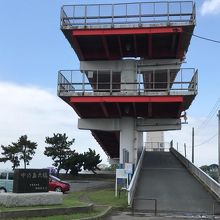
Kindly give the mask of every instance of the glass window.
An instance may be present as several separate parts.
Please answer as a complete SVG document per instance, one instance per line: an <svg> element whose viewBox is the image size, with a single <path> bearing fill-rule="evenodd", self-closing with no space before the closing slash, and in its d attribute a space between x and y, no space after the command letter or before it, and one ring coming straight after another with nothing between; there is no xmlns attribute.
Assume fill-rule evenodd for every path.
<svg viewBox="0 0 220 220"><path fill-rule="evenodd" d="M7 173L0 173L0 179L6 179L7 177Z"/></svg>
<svg viewBox="0 0 220 220"><path fill-rule="evenodd" d="M8 173L8 178L9 180L13 180L14 173Z"/></svg>

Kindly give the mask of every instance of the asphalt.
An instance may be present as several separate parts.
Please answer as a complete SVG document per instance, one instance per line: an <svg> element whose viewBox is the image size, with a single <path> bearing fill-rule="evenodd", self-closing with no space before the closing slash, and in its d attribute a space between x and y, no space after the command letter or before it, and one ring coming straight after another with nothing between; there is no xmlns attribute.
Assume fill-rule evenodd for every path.
<svg viewBox="0 0 220 220"><path fill-rule="evenodd" d="M157 204L157 211L160 213L174 213L191 215L196 214L207 214L220 213L220 208L219 204L210 192L194 177L189 173L186 169L176 158L176 157L169 152L145 152L144 159L137 186L136 191L134 203L134 208L137 212L148 211L154 212L155 208L155 201Z"/></svg>

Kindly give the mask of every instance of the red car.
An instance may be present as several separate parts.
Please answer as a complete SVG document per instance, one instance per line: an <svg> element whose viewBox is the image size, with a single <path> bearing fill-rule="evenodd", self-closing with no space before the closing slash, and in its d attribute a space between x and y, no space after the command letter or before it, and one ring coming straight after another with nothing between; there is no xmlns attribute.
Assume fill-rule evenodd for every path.
<svg viewBox="0 0 220 220"><path fill-rule="evenodd" d="M70 184L66 182L61 180L58 178L54 176L50 175L49 178L49 191L63 192L63 193L70 190Z"/></svg>

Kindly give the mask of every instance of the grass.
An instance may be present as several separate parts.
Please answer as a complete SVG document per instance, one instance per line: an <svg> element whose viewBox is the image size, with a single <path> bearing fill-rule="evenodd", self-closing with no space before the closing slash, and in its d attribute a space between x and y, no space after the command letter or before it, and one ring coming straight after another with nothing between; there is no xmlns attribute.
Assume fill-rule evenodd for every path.
<svg viewBox="0 0 220 220"><path fill-rule="evenodd" d="M82 206L87 204L89 203L83 202L81 201L81 197L85 196L88 197L88 200L95 204L100 205L106 205L114 207L126 208L127 206L127 194L124 192L121 193L121 197L115 197L114 192L115 194L114 189L104 189L100 190L84 191L79 192L75 192L69 193L64 195L64 201L63 205L38 206L28 207L19 207L11 208L1 207L0 205L0 211L6 211L27 210L35 209L50 208L58 208L67 207ZM29 220L27 219L34 220L61 220L78 219L86 217L90 217L95 216L101 213L105 209L102 207L96 207L93 212L85 213L77 213L70 215L55 216L45 217L23 218L18 218L15 220Z"/></svg>
<svg viewBox="0 0 220 220"><path fill-rule="evenodd" d="M127 206L127 196L126 192L122 192L120 198L119 197L115 197L115 191L112 189L102 189L104 190L93 191L88 193L88 196L91 201L97 204L102 205L108 205L113 207L117 207L126 208Z"/></svg>

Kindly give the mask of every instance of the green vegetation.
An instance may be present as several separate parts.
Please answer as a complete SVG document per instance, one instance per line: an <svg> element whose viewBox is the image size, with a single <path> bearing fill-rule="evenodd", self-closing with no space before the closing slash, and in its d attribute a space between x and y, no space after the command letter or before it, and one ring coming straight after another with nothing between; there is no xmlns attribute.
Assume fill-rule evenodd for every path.
<svg viewBox="0 0 220 220"><path fill-rule="evenodd" d="M12 144L7 146L1 146L3 152L2 153L3 157L0 158L0 162L5 162L9 161L13 164L12 167L13 170L20 165L20 160L23 160L24 164L24 168L26 169L26 166L29 165L30 161L35 153L35 151L37 147L37 143L29 141L27 135L22 135L18 140L18 142L12 142Z"/></svg>
<svg viewBox="0 0 220 220"><path fill-rule="evenodd" d="M218 165L216 164L210 164L212 165L207 166L209 165L204 165L199 168L201 169L211 177L218 182Z"/></svg>
<svg viewBox="0 0 220 220"><path fill-rule="evenodd" d="M64 204L62 205L41 206L27 207L19 207L11 208L1 207L0 205L0 211L9 211L24 210L28 210L44 208L55 208L83 206L89 203L92 203L96 205L106 205L119 208L126 208L127 206L127 193L122 191L120 199L119 197L116 198L114 194L114 189L103 189L101 190L84 191L78 192L74 192L66 194L64 194ZM77 213L70 215L56 216L46 217L24 218L19 218L15 220L28 220L26 219L35 220L61 220L74 219L78 219L86 217L90 217L95 216L99 214L105 210L105 207L101 207L97 206L99 207L95 207L94 211L87 213ZM82 197L86 198L87 202L82 201Z"/></svg>
<svg viewBox="0 0 220 220"><path fill-rule="evenodd" d="M119 197L115 197L115 191L112 189L102 189L104 190L93 191L88 193L88 196L90 200L96 204L103 205L108 205L113 207L117 207L126 208L127 206L127 194L126 192L122 192L120 198Z"/></svg>

